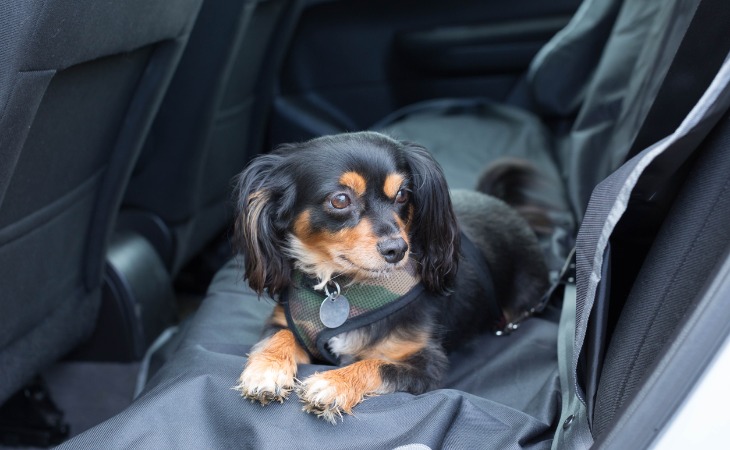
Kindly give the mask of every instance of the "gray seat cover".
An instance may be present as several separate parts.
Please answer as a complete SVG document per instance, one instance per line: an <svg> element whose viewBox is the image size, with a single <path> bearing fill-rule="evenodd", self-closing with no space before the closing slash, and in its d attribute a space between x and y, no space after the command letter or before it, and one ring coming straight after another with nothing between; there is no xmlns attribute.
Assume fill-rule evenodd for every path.
<svg viewBox="0 0 730 450"><path fill-rule="evenodd" d="M282 404L258 405L242 398L232 388L245 362L245 355L258 339L262 325L272 308L271 302L257 297L242 281L241 261L231 260L217 275L200 310L188 327L173 358L151 381L145 391L127 410L65 443L61 448L93 448L101 442L113 443L115 448L245 448L268 449L297 448L339 449L346 448L392 448L409 444L421 444L433 448L549 448L559 408L559 398L556 359L557 323L541 318L530 319L510 337L482 336L451 356L452 367L442 388L419 396L398 393L369 398L355 408L355 416L345 416L343 421L334 426L302 411L295 394ZM317 371L330 370L332 366L302 365L297 377L303 378Z"/></svg>

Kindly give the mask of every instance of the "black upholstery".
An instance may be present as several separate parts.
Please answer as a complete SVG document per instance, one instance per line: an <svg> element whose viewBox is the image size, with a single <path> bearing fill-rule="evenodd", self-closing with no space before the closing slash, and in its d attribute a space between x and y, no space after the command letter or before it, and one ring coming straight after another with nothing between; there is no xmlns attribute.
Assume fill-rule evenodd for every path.
<svg viewBox="0 0 730 450"><path fill-rule="evenodd" d="M0 403L41 370L73 348L93 330L98 309L105 252L126 180L179 57L200 4L199 0L159 0L133 0L113 2L47 0L43 1L7 1L0 4L0 119L0 267L0 343Z"/></svg>
<svg viewBox="0 0 730 450"><path fill-rule="evenodd" d="M227 227L231 218L230 201L231 181L234 175L241 171L248 159L260 151L261 132L269 98L266 74L261 67L273 65L271 44L279 34L274 32L289 0L247 1L207 0L203 4L178 70L174 77L133 174L124 198L121 226L134 229L147 237L157 249L174 274L207 243Z"/></svg>
<svg viewBox="0 0 730 450"><path fill-rule="evenodd" d="M635 394L656 360L685 320L703 286L713 273L713 269L726 254L730 241L730 154L727 150L730 145L730 116L726 116L698 151L700 155L655 239L622 310L606 352L606 356L598 387L594 417L594 436L598 438L607 430L620 410ZM677 176L669 183L678 183ZM622 299L611 298L612 302Z"/></svg>

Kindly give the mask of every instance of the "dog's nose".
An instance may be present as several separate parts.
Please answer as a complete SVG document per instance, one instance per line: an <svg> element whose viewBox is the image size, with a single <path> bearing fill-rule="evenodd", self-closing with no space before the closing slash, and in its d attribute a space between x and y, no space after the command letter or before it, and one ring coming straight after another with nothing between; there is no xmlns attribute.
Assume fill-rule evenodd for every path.
<svg viewBox="0 0 730 450"><path fill-rule="evenodd" d="M390 238L379 241L377 245L377 248L379 252L388 263L396 263L402 260L408 249L408 245L405 240L399 237L394 239Z"/></svg>

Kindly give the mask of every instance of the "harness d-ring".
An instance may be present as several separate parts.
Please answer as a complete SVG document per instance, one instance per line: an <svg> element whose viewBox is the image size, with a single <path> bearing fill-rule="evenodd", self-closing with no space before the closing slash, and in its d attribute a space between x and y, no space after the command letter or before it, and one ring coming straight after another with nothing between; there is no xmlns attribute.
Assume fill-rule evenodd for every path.
<svg viewBox="0 0 730 450"><path fill-rule="evenodd" d="M334 298L340 296L341 292L341 288L339 284L335 281L334 280L330 280L324 287L325 293L327 297ZM327 287L329 283L333 283L336 288L337 291L335 295L333 295L329 292L328 287Z"/></svg>

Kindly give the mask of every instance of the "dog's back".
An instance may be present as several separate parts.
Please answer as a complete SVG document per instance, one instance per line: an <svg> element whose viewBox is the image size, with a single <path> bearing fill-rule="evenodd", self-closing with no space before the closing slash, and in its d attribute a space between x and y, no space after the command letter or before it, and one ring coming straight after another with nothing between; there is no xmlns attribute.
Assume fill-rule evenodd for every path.
<svg viewBox="0 0 730 450"><path fill-rule="evenodd" d="M514 209L498 198L473 191L454 190L452 194L452 202L462 231L471 242L481 251L489 268L497 301L505 313L505 319L509 322L516 319L524 312L535 306L548 287L548 271L536 236L524 218ZM455 303L465 298L481 301L485 298L481 292L473 293L481 287L479 267L471 267L463 257L456 288L453 296Z"/></svg>
<svg viewBox="0 0 730 450"><path fill-rule="evenodd" d="M454 209L462 232L482 253L489 268L497 301L503 310L507 321L515 320L538 303L549 287L549 278L544 256L538 241L537 234L549 234L553 228L550 213L554 206L550 199L549 182L528 162L515 159L503 159L487 168L480 178L477 187L478 191L454 190L451 194ZM462 258L458 280L449 308L476 308L477 313L469 318L459 317L458 313L450 316L461 323L446 324L447 328L458 327L477 331L485 328L486 323L480 323L478 318L486 316L486 306L479 304L485 297L479 268L469 264L466 258ZM462 299L477 303L468 306L462 304Z"/></svg>

